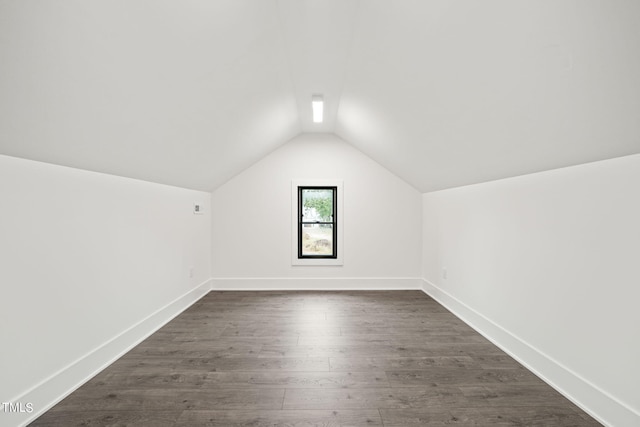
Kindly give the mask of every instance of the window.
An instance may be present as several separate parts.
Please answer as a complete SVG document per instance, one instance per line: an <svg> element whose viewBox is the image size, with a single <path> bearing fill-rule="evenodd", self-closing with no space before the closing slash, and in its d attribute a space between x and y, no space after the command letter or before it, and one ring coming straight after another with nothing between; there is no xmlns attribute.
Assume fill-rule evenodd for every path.
<svg viewBox="0 0 640 427"><path fill-rule="evenodd" d="M343 248L345 219L343 197L344 199L344 182L340 179L293 179L291 185L291 266L343 266L345 252Z"/></svg>
<svg viewBox="0 0 640 427"><path fill-rule="evenodd" d="M298 259L311 258L321 258L337 259L337 187L305 186L298 186L298 240Z"/></svg>

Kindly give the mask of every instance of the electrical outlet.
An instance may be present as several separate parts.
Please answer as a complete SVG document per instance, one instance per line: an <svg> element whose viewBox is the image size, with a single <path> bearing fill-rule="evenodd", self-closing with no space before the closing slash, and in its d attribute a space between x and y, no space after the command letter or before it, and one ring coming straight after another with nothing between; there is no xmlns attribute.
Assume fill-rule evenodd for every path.
<svg viewBox="0 0 640 427"><path fill-rule="evenodd" d="M193 206L193 213L196 214L203 214L203 208L202 204L198 203L194 203Z"/></svg>

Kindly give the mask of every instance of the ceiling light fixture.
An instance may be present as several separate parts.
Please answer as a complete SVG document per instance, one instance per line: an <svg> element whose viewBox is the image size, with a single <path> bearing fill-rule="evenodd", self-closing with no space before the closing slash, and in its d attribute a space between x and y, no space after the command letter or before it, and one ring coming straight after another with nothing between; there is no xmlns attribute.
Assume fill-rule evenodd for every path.
<svg viewBox="0 0 640 427"><path fill-rule="evenodd" d="M323 123L323 99L322 95L313 95L312 100L313 122L315 123Z"/></svg>

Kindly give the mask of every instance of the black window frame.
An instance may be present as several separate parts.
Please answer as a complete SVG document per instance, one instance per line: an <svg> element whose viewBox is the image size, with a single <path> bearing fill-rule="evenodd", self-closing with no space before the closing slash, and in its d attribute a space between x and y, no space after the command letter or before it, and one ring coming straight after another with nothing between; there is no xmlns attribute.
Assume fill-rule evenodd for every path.
<svg viewBox="0 0 640 427"><path fill-rule="evenodd" d="M298 216L297 214L298 224L297 228L298 232L298 259L337 259L338 257L337 233L338 225L337 211L338 187L336 186L328 186L305 185L301 186L298 186ZM323 224L332 225L332 255L303 255L302 244L303 226L306 224ZM303 219L304 215L302 195L304 190L331 190L333 199L332 210L332 221L328 222L324 221L304 221Z"/></svg>

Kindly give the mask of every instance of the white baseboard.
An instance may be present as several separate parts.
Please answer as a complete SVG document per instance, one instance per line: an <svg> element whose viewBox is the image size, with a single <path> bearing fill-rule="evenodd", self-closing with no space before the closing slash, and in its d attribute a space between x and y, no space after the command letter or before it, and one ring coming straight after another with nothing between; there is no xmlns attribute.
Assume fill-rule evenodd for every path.
<svg viewBox="0 0 640 427"><path fill-rule="evenodd" d="M211 280L209 279L139 322L54 374L26 392L12 400L12 402L31 403L33 408L33 412L8 412L2 413L2 425L15 426L25 426L41 415L134 347L193 304L209 292L211 287Z"/></svg>
<svg viewBox="0 0 640 427"><path fill-rule="evenodd" d="M421 290L422 279L406 277L396 278L382 278L378 277L372 278L359 277L349 278L292 278L288 277L282 278L272 278L256 277L252 278L212 278L212 291L224 290L235 291L260 291L303 290Z"/></svg>
<svg viewBox="0 0 640 427"><path fill-rule="evenodd" d="M440 288L423 278L422 290L478 332L519 362L602 424L613 427L640 426L640 414L622 402L520 338L502 327Z"/></svg>

